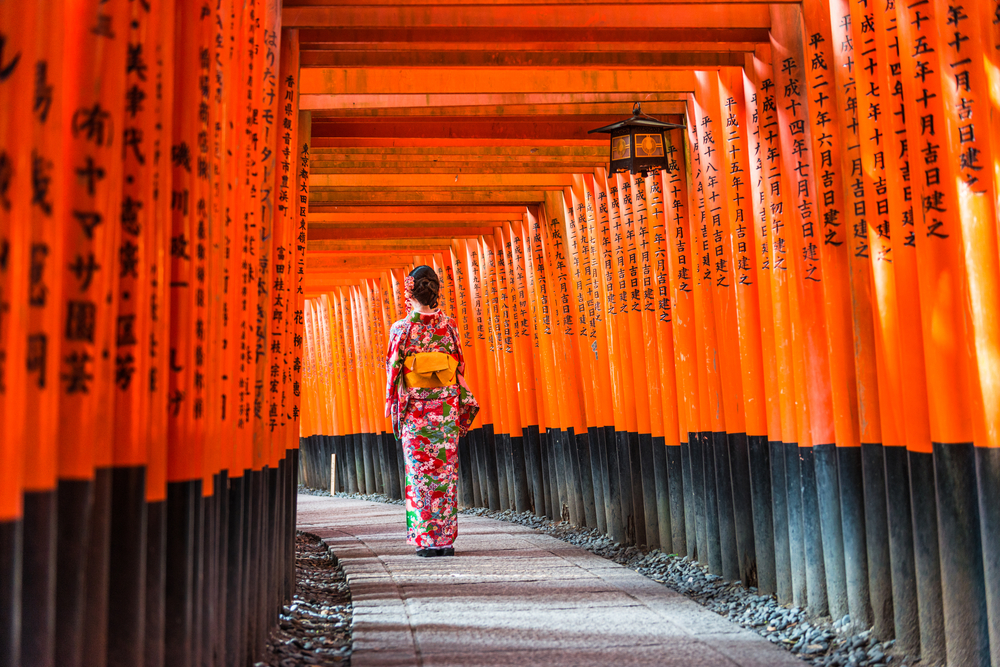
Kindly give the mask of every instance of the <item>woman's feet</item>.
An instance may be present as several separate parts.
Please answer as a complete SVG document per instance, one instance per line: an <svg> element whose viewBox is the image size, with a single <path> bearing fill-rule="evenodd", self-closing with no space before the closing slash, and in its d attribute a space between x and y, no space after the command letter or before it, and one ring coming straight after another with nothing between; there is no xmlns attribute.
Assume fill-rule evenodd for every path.
<svg viewBox="0 0 1000 667"><path fill-rule="evenodd" d="M416 549L416 556L420 557L454 556L454 547L428 547L430 548Z"/></svg>

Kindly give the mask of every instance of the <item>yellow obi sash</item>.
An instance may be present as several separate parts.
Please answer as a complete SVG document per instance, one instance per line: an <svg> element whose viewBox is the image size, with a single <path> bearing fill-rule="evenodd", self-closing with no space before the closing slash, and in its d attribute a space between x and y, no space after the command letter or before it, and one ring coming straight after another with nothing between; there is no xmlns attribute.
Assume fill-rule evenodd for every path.
<svg viewBox="0 0 1000 667"><path fill-rule="evenodd" d="M435 388L455 385L458 361L450 355L442 352L424 352L408 356L404 362L405 367L411 371L403 375L407 386L413 388Z"/></svg>

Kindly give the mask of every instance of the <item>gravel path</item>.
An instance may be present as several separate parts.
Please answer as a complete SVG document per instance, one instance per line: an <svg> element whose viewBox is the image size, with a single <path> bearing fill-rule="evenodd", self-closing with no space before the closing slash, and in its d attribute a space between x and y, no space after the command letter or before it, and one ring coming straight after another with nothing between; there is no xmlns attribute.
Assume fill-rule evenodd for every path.
<svg viewBox="0 0 1000 667"><path fill-rule="evenodd" d="M894 654L892 641L880 642L873 636L870 628L860 629L853 627L849 619L809 618L803 608L780 606L773 596L758 595L755 588L746 589L738 582L729 582L709 573L704 566L687 558L654 550L649 552L615 543L595 529L580 529L563 522L556 522L530 514L477 508L461 510L462 514L492 518L531 527L634 570L683 594L737 624L752 630L818 667L917 667L932 667L913 658ZM378 494L366 495L337 493L337 497L349 498L401 505L401 501ZM328 492L300 487L300 494L330 496Z"/></svg>
<svg viewBox="0 0 1000 667"><path fill-rule="evenodd" d="M403 539L406 519L398 506L341 497L299 497L299 527L321 537L336 553L348 578L354 607L352 666L442 667L538 664L554 667L657 665L668 667L794 667L802 662L751 631L723 619L688 598L628 568L533 528L482 516L463 516L454 558L419 559Z"/></svg>

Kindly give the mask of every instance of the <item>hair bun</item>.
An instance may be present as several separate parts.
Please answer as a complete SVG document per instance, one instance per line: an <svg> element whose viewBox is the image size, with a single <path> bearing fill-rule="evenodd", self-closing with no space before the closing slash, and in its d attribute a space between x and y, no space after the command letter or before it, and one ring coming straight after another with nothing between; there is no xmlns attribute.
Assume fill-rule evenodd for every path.
<svg viewBox="0 0 1000 667"><path fill-rule="evenodd" d="M421 266L414 270L411 274L413 278L413 287L411 293L414 299L426 306L437 309L440 286L440 282L438 277L434 270L426 266Z"/></svg>

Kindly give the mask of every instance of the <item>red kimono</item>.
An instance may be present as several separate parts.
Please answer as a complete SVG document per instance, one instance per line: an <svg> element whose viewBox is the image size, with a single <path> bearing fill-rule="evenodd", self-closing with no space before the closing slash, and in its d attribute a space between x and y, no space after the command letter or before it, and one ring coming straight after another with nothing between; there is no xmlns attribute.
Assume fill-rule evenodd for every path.
<svg viewBox="0 0 1000 667"><path fill-rule="evenodd" d="M440 312L425 315L415 311L408 318L395 322L390 331L387 364L386 416L391 417L396 437L402 441L406 471L405 504L407 515L407 542L419 548L451 547L457 534L458 439L466 434L480 408L464 380L464 361L459 334L454 320ZM421 352L442 352L452 356L458 361L458 384L433 388L408 387L403 377L409 370L403 365L406 357Z"/></svg>

